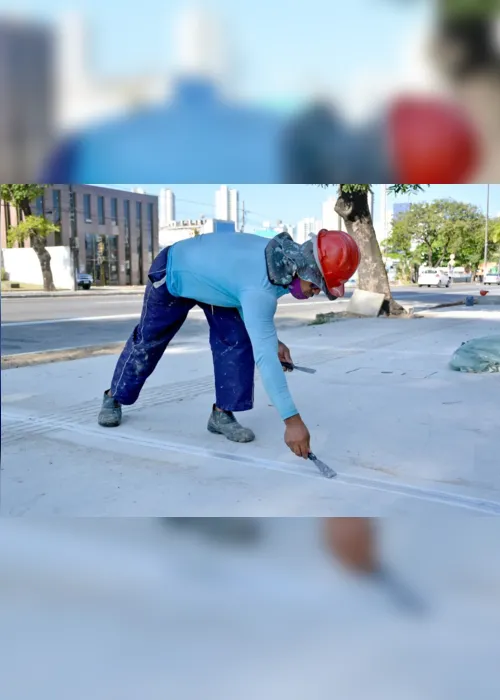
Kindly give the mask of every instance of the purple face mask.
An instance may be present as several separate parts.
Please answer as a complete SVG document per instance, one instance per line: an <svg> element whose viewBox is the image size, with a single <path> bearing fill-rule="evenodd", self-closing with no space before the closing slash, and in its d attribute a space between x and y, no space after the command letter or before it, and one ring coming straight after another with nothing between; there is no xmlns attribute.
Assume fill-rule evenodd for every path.
<svg viewBox="0 0 500 700"><path fill-rule="evenodd" d="M297 299L307 299L307 296L302 292L300 280L299 278L295 278L289 287L289 290L293 296Z"/></svg>

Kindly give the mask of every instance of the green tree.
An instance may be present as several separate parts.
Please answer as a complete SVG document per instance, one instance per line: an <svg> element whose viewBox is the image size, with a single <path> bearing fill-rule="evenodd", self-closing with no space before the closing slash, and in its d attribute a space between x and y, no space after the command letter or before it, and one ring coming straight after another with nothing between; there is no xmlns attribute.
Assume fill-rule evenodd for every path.
<svg viewBox="0 0 500 700"><path fill-rule="evenodd" d="M335 210L344 220L348 233L352 235L360 248L361 258L358 274L360 289L384 294L385 300L381 311L388 315L402 315L406 312L403 307L393 299L386 269L375 231L368 201L368 195L372 190L372 184L349 184L327 185L319 185L326 188L332 186L337 187L337 198L335 206ZM389 191L395 194L409 194L423 190L423 186L416 184L395 184L390 186Z"/></svg>
<svg viewBox="0 0 500 700"><path fill-rule="evenodd" d="M456 264L475 268L481 258L484 243L485 218L480 209L467 203L459 202L449 199L440 199L429 203L413 204L408 212L401 215L393 222L392 231L386 242L387 249L401 254L404 259L409 258L418 263L426 262L430 266L447 266L451 253L455 254Z"/></svg>
<svg viewBox="0 0 500 700"><path fill-rule="evenodd" d="M33 215L32 208L32 202L42 195L47 185L19 184L1 184L0 189L0 198L18 208L22 216L20 223L16 226L9 229L8 234L9 243L17 242L22 244L27 238L38 257L42 271L44 291L55 291L50 261L51 257L46 248L46 237L59 228L43 217Z"/></svg>

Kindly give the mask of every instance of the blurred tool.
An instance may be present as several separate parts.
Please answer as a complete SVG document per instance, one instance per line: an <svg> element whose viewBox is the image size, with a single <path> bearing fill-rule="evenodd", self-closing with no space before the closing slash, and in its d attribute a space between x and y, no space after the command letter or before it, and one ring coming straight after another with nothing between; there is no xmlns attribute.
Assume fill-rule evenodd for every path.
<svg viewBox="0 0 500 700"><path fill-rule="evenodd" d="M217 541L224 544L237 545L253 545L261 539L261 530L258 521L254 518L217 518L189 517L167 518L169 517L160 519L163 524L170 527L171 526L200 534L208 539Z"/></svg>
<svg viewBox="0 0 500 700"><path fill-rule="evenodd" d="M296 365L288 362L282 361L281 363L284 368L288 371L292 371L295 370L310 374L314 374L317 373L315 369L299 366Z"/></svg>
<svg viewBox="0 0 500 700"><path fill-rule="evenodd" d="M313 453L309 453L308 459L312 461L318 469L325 477L331 479L338 475L334 470L327 465L316 457Z"/></svg>
<svg viewBox="0 0 500 700"><path fill-rule="evenodd" d="M407 588L391 570L381 563L378 548L378 539L375 525L372 518L327 518L325 525L326 542L329 549L345 568L358 575L365 576L382 587L391 597L397 605L410 612L415 613L423 611L424 607L422 602L417 595Z"/></svg>

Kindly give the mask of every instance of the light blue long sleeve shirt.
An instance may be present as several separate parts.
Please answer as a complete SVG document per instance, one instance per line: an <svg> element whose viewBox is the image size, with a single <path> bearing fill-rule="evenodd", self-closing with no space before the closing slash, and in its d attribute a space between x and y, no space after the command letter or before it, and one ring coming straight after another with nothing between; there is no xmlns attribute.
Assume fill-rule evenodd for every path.
<svg viewBox="0 0 500 700"><path fill-rule="evenodd" d="M278 298L287 293L286 289L273 285L268 278L264 251L270 240L255 235L214 233L200 236L175 243L170 249L167 266L167 285L171 294L207 304L238 309L242 317L251 341L255 360L268 396L284 420L298 413L288 388L287 381L278 357L278 340L274 320Z"/></svg>

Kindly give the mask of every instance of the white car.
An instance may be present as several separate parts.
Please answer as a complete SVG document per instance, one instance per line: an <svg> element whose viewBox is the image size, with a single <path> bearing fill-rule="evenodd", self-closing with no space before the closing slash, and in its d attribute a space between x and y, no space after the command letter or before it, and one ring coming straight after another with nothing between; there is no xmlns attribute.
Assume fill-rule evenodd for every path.
<svg viewBox="0 0 500 700"><path fill-rule="evenodd" d="M500 285L500 272L498 271L491 271L485 276L484 283L486 285L494 285L492 284Z"/></svg>
<svg viewBox="0 0 500 700"><path fill-rule="evenodd" d="M442 270L434 268L425 268L420 271L418 282L418 287L423 287L425 286L430 287L434 286L439 287L450 287L450 278L448 274Z"/></svg>

